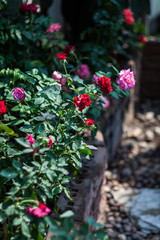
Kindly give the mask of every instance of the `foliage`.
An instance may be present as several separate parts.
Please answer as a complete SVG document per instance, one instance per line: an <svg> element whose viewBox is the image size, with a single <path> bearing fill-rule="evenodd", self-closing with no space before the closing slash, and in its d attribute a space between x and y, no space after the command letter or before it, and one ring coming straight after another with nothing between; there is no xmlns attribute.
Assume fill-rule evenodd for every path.
<svg viewBox="0 0 160 240"><path fill-rule="evenodd" d="M102 95L101 90L94 84L90 84L86 85L83 80L76 76L72 77L68 74L62 74L67 80L67 87L71 94L62 90L60 85L53 78L49 78L45 75L36 69L24 73L18 69L12 70L8 68L0 71L0 77L1 81L0 88L0 100L3 100L7 106L7 112L1 116L0 129L0 138L1 142L0 149L0 161L1 205L0 203L1 217L1 222L5 224L7 219L8 239L27 239L31 236L45 235L46 231L46 226L42 219L36 220L26 212L26 206L35 205L37 201L44 203L56 212L56 199L63 190L67 197L70 198L69 189L65 186L69 181L71 172L76 174L81 166L81 161L82 157L90 158L92 146L86 144L83 134L88 126L85 123L87 112L88 110L88 116L97 117L100 111L97 106L96 99ZM89 94L93 107L88 107L81 112L78 110L73 101L76 96L82 94ZM17 86L24 90L26 97L23 102L17 102L13 97L13 89ZM111 97L117 98L127 93L119 89L113 80L112 85L113 91L110 93ZM30 133L34 140L32 144L26 139ZM105 75L108 77L110 73L97 72L99 76ZM48 145L48 138L52 139L51 145ZM95 132L95 125L89 127ZM116 68L114 73L118 74Z"/></svg>
<svg viewBox="0 0 160 240"><path fill-rule="evenodd" d="M50 18L39 14L21 14L16 5L16 15L12 10L11 5L12 3L8 1L8 5L0 12L0 31L1 29L0 38L0 50L1 54L0 59L0 64L1 68L7 68L5 67L14 68L16 67L22 70L30 70L35 67L37 68L42 72L47 73L53 71L54 67L54 61L53 56L54 56L65 47L66 43L63 39L63 35L62 32L55 31L55 32L47 34L46 31L47 29L54 20Z"/></svg>
<svg viewBox="0 0 160 240"><path fill-rule="evenodd" d="M122 5L120 0L111 0L107 1L101 0L97 0L94 7L94 12L92 16L92 23L86 28L81 32L81 40L78 44L82 54L88 57L88 61L93 72L100 69L106 71L110 70L112 64L119 68L121 59L131 59L135 51L141 48L141 42L139 36L145 34L145 28L141 23L140 19L136 19L135 23L132 25L126 24L124 17L122 13L123 10ZM74 32L73 34L73 40L74 38ZM128 8L129 6L124 5Z"/></svg>

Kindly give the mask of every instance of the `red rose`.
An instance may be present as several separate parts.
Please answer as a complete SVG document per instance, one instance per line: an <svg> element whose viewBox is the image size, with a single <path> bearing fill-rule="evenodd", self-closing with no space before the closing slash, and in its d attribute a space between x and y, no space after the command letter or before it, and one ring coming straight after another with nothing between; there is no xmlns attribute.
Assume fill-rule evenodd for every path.
<svg viewBox="0 0 160 240"><path fill-rule="evenodd" d="M2 114L7 113L6 104L5 106L5 101L0 101L0 116L1 118Z"/></svg>
<svg viewBox="0 0 160 240"><path fill-rule="evenodd" d="M58 59L56 59L57 61L66 60L66 55L68 54L64 53L58 53L57 55Z"/></svg>
<svg viewBox="0 0 160 240"><path fill-rule="evenodd" d="M92 126L94 123L95 122L91 119L86 119L85 122L87 125L88 126Z"/></svg>
<svg viewBox="0 0 160 240"><path fill-rule="evenodd" d="M83 94L85 95L80 95L79 97L75 97L74 100L74 104L78 107L81 112L84 111L82 110L86 108L86 107L91 105L92 101L91 102L90 98L88 94Z"/></svg>
<svg viewBox="0 0 160 240"><path fill-rule="evenodd" d="M36 5L32 3L33 4L28 4L30 11L34 12L32 13L35 14L37 13L37 9L38 9L37 5Z"/></svg>
<svg viewBox="0 0 160 240"><path fill-rule="evenodd" d="M72 45L67 45L65 49L65 53L69 54L70 52L74 50L75 47Z"/></svg>
<svg viewBox="0 0 160 240"><path fill-rule="evenodd" d="M139 38L141 42L145 44L147 42L147 38L142 35L140 35Z"/></svg>
<svg viewBox="0 0 160 240"><path fill-rule="evenodd" d="M111 79L108 77L104 76L98 79L98 85L101 86L101 90L104 94L108 94L108 93L112 92L112 90L110 82Z"/></svg>
<svg viewBox="0 0 160 240"><path fill-rule="evenodd" d="M20 7L20 11L22 14L26 12L30 12L30 11L34 14L38 13L37 12L37 8L38 9L37 5L33 4L21 4Z"/></svg>

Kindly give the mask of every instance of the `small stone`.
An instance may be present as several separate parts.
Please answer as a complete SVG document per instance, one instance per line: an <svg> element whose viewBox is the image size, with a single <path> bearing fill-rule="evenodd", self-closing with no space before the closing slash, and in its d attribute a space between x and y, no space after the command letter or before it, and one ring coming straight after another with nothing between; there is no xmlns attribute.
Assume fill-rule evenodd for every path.
<svg viewBox="0 0 160 240"><path fill-rule="evenodd" d="M141 156L138 160L141 165L145 165L150 161L146 158L142 157Z"/></svg>
<svg viewBox="0 0 160 240"><path fill-rule="evenodd" d="M132 229L130 225L126 225L125 224L124 229L126 232L131 232Z"/></svg>
<svg viewBox="0 0 160 240"><path fill-rule="evenodd" d="M140 113L138 113L137 112L136 117L143 122L145 121L145 117L144 114Z"/></svg>
<svg viewBox="0 0 160 240"><path fill-rule="evenodd" d="M145 119L149 121L153 119L155 115L154 112L147 112L145 115Z"/></svg>
<svg viewBox="0 0 160 240"><path fill-rule="evenodd" d="M118 234L118 240L127 240L127 236L126 238L125 234Z"/></svg>
<svg viewBox="0 0 160 240"><path fill-rule="evenodd" d="M105 177L110 180L111 178L112 180L112 172L107 170L106 172L105 170Z"/></svg>
<svg viewBox="0 0 160 240"><path fill-rule="evenodd" d="M151 130L147 130L145 134L146 139L150 141L152 141L154 138L154 134Z"/></svg>
<svg viewBox="0 0 160 240"><path fill-rule="evenodd" d="M154 129L155 134L159 136L160 134L160 127L158 126L157 125Z"/></svg>
<svg viewBox="0 0 160 240"><path fill-rule="evenodd" d="M118 229L118 230L122 228L122 225L120 223L117 223L113 226L116 226L114 227Z"/></svg>
<svg viewBox="0 0 160 240"><path fill-rule="evenodd" d="M143 148L147 148L148 146L148 144L144 141L143 141L139 143L139 146Z"/></svg>
<svg viewBox="0 0 160 240"><path fill-rule="evenodd" d="M154 240L160 240L160 237L159 236L155 236L151 239Z"/></svg>
<svg viewBox="0 0 160 240"><path fill-rule="evenodd" d="M110 223L114 223L115 222L115 218L111 216L108 217L108 222Z"/></svg>
<svg viewBox="0 0 160 240"><path fill-rule="evenodd" d="M130 176L132 173L131 169L128 167L124 168L122 171L122 175L125 176Z"/></svg>
<svg viewBox="0 0 160 240"><path fill-rule="evenodd" d="M138 127L134 129L133 128L133 132L132 130L128 135L128 137L132 137L137 138L142 134L142 129Z"/></svg>
<svg viewBox="0 0 160 240"><path fill-rule="evenodd" d="M142 237L138 234L136 233L135 232L132 236L133 239L136 240L140 240L141 238Z"/></svg>

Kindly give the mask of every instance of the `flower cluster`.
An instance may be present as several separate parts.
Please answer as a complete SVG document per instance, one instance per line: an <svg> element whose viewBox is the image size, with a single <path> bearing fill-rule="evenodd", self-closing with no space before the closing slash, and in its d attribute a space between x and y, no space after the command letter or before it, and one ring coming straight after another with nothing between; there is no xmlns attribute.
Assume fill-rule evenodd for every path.
<svg viewBox="0 0 160 240"><path fill-rule="evenodd" d="M130 25L133 25L135 21L133 15L132 11L129 9L124 9L122 13L124 16L125 22Z"/></svg>
<svg viewBox="0 0 160 240"><path fill-rule="evenodd" d="M27 13L32 12L34 14L38 13L37 12L38 6L34 4L21 4L20 7L20 11L23 15L25 12L29 12Z"/></svg>
<svg viewBox="0 0 160 240"><path fill-rule="evenodd" d="M132 89L135 84L135 81L133 72L130 71L130 69L127 70L121 70L119 74L119 77L117 83L119 84L119 88L122 90L129 90L131 87Z"/></svg>
<svg viewBox="0 0 160 240"><path fill-rule="evenodd" d="M48 29L46 31L47 34L55 32L57 32L63 27L58 23L52 23Z"/></svg>
<svg viewBox="0 0 160 240"><path fill-rule="evenodd" d="M5 103L5 101L0 101L0 116L1 118L2 114L6 113L7 111Z"/></svg>
<svg viewBox="0 0 160 240"><path fill-rule="evenodd" d="M90 72L88 66L85 64L81 64L78 69L77 72L77 74L80 78L85 79L89 78L90 74Z"/></svg>
<svg viewBox="0 0 160 240"><path fill-rule="evenodd" d="M92 126L94 123L95 122L91 119L86 119L85 122L87 126Z"/></svg>
<svg viewBox="0 0 160 240"><path fill-rule="evenodd" d="M50 212L51 214L51 209L50 209L45 205L39 202L38 205L40 206L37 208L27 207L26 210L31 216L35 216L39 218L43 217L44 216L49 214Z"/></svg>
<svg viewBox="0 0 160 240"><path fill-rule="evenodd" d="M104 76L99 78L98 79L98 85L101 86L101 91L105 94L110 94L108 93L112 92L111 83L110 84L111 79L108 77Z"/></svg>
<svg viewBox="0 0 160 240"><path fill-rule="evenodd" d="M12 90L13 96L15 100L19 102L23 102L25 99L26 95L23 89L20 88L16 88Z"/></svg>
<svg viewBox="0 0 160 240"><path fill-rule="evenodd" d="M66 55L68 54L64 53L58 53L57 55L58 59L56 59L57 61L66 60Z"/></svg>
<svg viewBox="0 0 160 240"><path fill-rule="evenodd" d="M92 101L91 102L90 98L88 94L83 94L85 95L80 95L79 97L75 97L74 100L74 104L78 107L81 112L87 107L91 105Z"/></svg>

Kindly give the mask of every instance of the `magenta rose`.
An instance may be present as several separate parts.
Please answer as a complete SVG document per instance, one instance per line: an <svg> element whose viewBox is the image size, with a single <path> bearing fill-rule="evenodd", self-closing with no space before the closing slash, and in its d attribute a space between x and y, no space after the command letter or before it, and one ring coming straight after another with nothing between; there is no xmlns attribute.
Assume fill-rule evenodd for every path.
<svg viewBox="0 0 160 240"><path fill-rule="evenodd" d="M90 74L89 67L85 64L81 64L78 69L77 71L77 75L81 78L84 79L89 78Z"/></svg>
<svg viewBox="0 0 160 240"><path fill-rule="evenodd" d="M13 96L15 100L19 102L23 102L25 99L26 95L23 89L19 88L14 88L16 89L12 90Z"/></svg>
<svg viewBox="0 0 160 240"><path fill-rule="evenodd" d="M119 74L119 77L117 82L118 84L120 89L123 90L129 90L129 89L134 87L136 81L135 81L133 72L130 71L130 69L126 69L128 70L121 70Z"/></svg>

